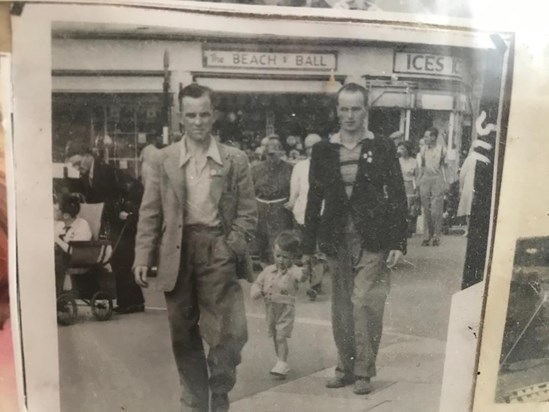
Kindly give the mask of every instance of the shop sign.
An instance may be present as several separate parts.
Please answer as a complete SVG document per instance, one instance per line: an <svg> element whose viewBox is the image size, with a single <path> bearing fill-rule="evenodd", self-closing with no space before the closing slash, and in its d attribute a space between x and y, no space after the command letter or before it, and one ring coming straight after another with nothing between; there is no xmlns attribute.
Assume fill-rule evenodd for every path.
<svg viewBox="0 0 549 412"><path fill-rule="evenodd" d="M458 57L453 56L424 53L395 52L394 72L399 73L420 74L436 76L455 77L461 79L463 78L465 69L465 63L463 59Z"/></svg>
<svg viewBox="0 0 549 412"><path fill-rule="evenodd" d="M313 70L326 71L335 70L337 66L337 58L335 53L290 53L268 52L238 51L218 50L203 50L204 67L225 68L260 69L308 70Z"/></svg>

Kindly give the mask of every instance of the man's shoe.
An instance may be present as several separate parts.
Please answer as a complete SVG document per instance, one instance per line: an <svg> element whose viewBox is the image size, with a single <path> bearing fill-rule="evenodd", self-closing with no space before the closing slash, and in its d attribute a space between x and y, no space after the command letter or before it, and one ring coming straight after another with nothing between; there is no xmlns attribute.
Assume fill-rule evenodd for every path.
<svg viewBox="0 0 549 412"><path fill-rule="evenodd" d="M354 383L354 385L353 392L357 395L365 395L370 393L372 389L371 388L371 383L370 378L357 378Z"/></svg>
<svg viewBox="0 0 549 412"><path fill-rule="evenodd" d="M429 246L430 244L430 240L423 240L421 244L421 246Z"/></svg>
<svg viewBox="0 0 549 412"><path fill-rule="evenodd" d="M139 305L132 305L125 307L118 306L113 309L113 311L119 314L129 314L133 313L144 312L145 311L145 307L144 303Z"/></svg>
<svg viewBox="0 0 549 412"><path fill-rule="evenodd" d="M343 377L337 376L335 376L327 381L326 385L326 388L335 389L344 387L353 384L354 380L352 377L342 376Z"/></svg>
<svg viewBox="0 0 549 412"><path fill-rule="evenodd" d="M440 245L440 240L438 238L434 238L436 239L433 239L432 244L432 246L436 247Z"/></svg>
<svg viewBox="0 0 549 412"><path fill-rule="evenodd" d="M313 289L311 288L307 290L306 293L309 298L310 301L315 301L317 296L317 292Z"/></svg>
<svg viewBox="0 0 549 412"><path fill-rule="evenodd" d="M211 398L211 408L212 412L228 412L230 404L228 395L229 394L225 393L220 394L212 393Z"/></svg>

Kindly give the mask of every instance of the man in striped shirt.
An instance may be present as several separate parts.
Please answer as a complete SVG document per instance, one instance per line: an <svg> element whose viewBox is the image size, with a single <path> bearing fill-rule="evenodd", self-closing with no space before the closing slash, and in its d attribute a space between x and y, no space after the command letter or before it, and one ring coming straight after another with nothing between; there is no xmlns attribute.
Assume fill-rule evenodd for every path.
<svg viewBox="0 0 549 412"><path fill-rule="evenodd" d="M407 204L402 175L394 144L386 138L374 138L365 128L367 91L361 86L350 82L337 93L337 112L341 128L328 142L319 142L313 148L309 178L310 187L305 217L304 263L315 250L317 242L321 251L327 254L333 280L332 295L332 317L333 333L338 352L338 363L334 377L326 383L328 388L338 388L354 383L354 393L367 395L371 390L370 380L376 373L376 359L382 332L383 314L385 303L389 290L389 268L394 267L406 250L407 224L406 220ZM321 214L322 202L325 208Z"/></svg>

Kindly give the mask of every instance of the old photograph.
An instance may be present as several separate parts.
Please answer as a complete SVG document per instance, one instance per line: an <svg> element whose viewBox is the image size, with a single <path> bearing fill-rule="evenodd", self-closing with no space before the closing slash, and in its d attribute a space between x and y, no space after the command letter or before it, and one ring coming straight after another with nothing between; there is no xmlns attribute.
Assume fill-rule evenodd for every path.
<svg viewBox="0 0 549 412"><path fill-rule="evenodd" d="M439 411L452 295L483 280L496 211L511 86L513 36L509 34L364 21L349 25L335 19L287 19L181 11L118 9L104 6L28 5L16 20L16 60L26 64L38 58L47 63L37 79L45 87L33 94L22 73L15 83L21 104L37 117L40 150L35 150L23 127L19 158L28 168L36 198L44 208L35 218L51 228L34 259L45 262L40 280L43 294L36 303L23 296L23 337L31 316L55 328L55 353L58 395L50 400L64 411L253 411L304 410ZM17 33L35 23L36 36L23 40ZM21 264L22 290L29 290L29 269ZM39 173L25 164L33 160L46 168ZM47 46L40 52L32 41L40 38Z"/></svg>
<svg viewBox="0 0 549 412"><path fill-rule="evenodd" d="M212 0L217 3L268 6L272 8L310 8L315 10L326 9L377 12L400 13L426 14L443 16L447 17L470 18L473 16L474 4L467 0L462 0L449 2L437 0L331 0Z"/></svg>
<svg viewBox="0 0 549 412"><path fill-rule="evenodd" d="M518 240L515 254L501 354L500 369L498 383L497 402L513 403L518 402L549 402L549 390L548 386L549 376L548 364L549 360L549 336L548 332L549 322L547 315L547 302L549 298L547 287L549 275L549 237L535 237Z"/></svg>

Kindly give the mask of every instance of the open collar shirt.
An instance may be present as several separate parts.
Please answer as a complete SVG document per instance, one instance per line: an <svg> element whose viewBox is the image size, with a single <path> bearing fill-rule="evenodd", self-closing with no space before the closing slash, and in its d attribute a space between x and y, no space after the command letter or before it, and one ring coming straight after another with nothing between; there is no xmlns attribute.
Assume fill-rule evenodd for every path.
<svg viewBox="0 0 549 412"><path fill-rule="evenodd" d="M336 133L330 139L330 143L335 144L339 146L340 168L341 175L345 186L345 190L349 199L351 196L353 187L355 182L358 169L358 165L362 149L362 143L364 140L369 138L368 134L364 134L353 147L344 144L339 133Z"/></svg>
<svg viewBox="0 0 549 412"><path fill-rule="evenodd" d="M185 225L192 225L198 224L213 227L220 225L220 220L217 205L212 202L210 195L210 188L213 170L211 166L211 162L223 165L218 145L214 138L210 136L210 144L202 160L188 151L187 145L188 137L184 136L180 143L180 155L179 166L185 170L185 183L186 187L185 210Z"/></svg>

